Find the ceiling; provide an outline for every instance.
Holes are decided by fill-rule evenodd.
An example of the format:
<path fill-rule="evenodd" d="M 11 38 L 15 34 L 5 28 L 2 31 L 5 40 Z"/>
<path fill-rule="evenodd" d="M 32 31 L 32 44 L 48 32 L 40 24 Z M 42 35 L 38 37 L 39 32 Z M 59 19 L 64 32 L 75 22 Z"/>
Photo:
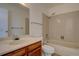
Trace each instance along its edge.
<path fill-rule="evenodd" d="M 57 6 L 64 4 L 62 3 L 30 3 L 30 5 L 34 5 L 44 7 L 51 8 Z M 26 4 L 27 4 L 27 3 L 26 2 Z"/>
<path fill-rule="evenodd" d="M 58 6 L 63 4 L 65 3 L 19 3 L 23 6 L 29 8 L 32 6 L 42 7 L 46 9 L 50 9 L 50 8 Z"/>

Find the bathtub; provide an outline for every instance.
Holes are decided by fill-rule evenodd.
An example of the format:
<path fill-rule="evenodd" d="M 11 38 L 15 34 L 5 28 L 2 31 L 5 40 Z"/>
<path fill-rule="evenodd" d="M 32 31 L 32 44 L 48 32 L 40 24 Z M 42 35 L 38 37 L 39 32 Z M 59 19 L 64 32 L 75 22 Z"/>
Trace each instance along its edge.
<path fill-rule="evenodd" d="M 55 53 L 62 56 L 79 56 L 79 49 L 66 47 L 59 45 L 51 43 L 48 43 L 48 45 L 53 46 L 55 49 Z"/>

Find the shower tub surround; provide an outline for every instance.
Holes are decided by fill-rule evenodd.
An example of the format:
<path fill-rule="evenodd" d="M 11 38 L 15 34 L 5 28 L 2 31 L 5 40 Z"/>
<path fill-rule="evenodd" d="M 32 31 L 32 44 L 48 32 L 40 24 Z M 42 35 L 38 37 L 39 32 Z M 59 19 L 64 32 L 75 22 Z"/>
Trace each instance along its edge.
<path fill-rule="evenodd" d="M 56 16 L 56 12 L 55 15 L 51 16 L 52 17 L 48 20 L 50 20 L 49 23 L 49 39 L 48 39 L 50 43 L 50 45 L 54 46 L 57 54 L 67 56 L 65 55 L 69 56 L 69 55 L 73 56 L 77 56 L 78 55 L 79 57 L 79 10 L 71 11 L 71 6 L 70 8 L 70 12 L 69 12 L 58 14 Z M 59 11 L 64 12 L 60 10 L 62 10 L 64 8 L 59 8 L 57 9 L 59 12 L 61 12 Z M 67 4 L 65 7 L 67 6 L 67 8 L 68 8 Z M 68 9 L 65 9 L 66 10 L 68 11 Z"/>

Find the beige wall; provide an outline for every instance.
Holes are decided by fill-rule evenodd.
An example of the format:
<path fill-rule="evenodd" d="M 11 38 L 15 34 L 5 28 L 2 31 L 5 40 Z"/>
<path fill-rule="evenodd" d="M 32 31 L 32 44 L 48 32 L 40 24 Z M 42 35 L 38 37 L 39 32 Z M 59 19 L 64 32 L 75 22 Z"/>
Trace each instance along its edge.
<path fill-rule="evenodd" d="M 8 16 L 9 20 L 8 18 L 9 22 L 9 35 L 14 34 L 18 35 L 22 35 L 25 34 L 25 19 L 29 17 L 29 13 L 28 9 L 23 7 L 18 4 L 14 3 L 16 4 L 12 3 L 11 4 L 5 3 L 6 4 L 2 3 L 4 4 L 0 4 L 0 8 L 4 8 L 8 10 Z M 13 29 L 10 27 L 23 27 L 23 29 Z"/>
<path fill-rule="evenodd" d="M 48 37 L 49 31 L 49 17 L 47 15 L 43 14 L 43 37 L 44 43 L 48 43 L 47 42 L 49 39 L 49 35 Z"/>
<path fill-rule="evenodd" d="M 31 3 L 30 10 L 30 25 L 29 23 L 30 27 L 30 35 L 32 36 L 41 37 L 43 33 L 43 15 L 41 14 L 45 13 L 43 14 L 48 14 L 47 11 L 52 7 L 49 7 L 53 5 L 51 3 L 51 5 L 47 3 L 48 4 L 38 3 Z M 39 23 L 41 25 L 35 24 L 33 23 Z"/>
<path fill-rule="evenodd" d="M 32 6 L 30 8 L 30 24 L 29 22 L 30 28 L 30 36 L 39 37 L 43 36 L 42 35 L 42 8 L 37 5 L 39 4 L 32 4 Z"/>

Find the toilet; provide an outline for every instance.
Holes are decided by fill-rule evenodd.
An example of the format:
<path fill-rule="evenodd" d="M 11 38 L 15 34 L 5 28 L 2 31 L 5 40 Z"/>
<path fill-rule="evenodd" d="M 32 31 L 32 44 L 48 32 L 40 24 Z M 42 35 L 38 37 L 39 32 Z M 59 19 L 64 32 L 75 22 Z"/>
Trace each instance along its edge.
<path fill-rule="evenodd" d="M 55 49 L 54 48 L 48 45 L 44 45 L 42 46 L 43 56 L 52 56 L 53 53 L 54 55 Z"/>

